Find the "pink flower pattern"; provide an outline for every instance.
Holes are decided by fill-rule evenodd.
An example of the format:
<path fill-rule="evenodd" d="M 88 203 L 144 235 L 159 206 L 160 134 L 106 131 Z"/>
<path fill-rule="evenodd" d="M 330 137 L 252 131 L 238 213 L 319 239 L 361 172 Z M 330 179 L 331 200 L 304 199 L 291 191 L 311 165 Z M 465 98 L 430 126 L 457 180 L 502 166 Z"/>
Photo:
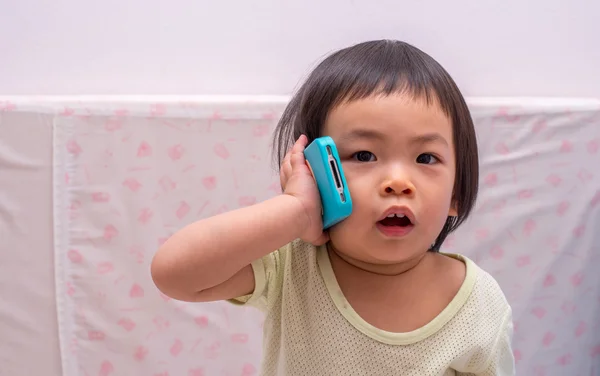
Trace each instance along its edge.
<path fill-rule="evenodd" d="M 56 132 L 62 133 L 60 147 L 66 168 L 54 184 L 70 199 L 62 209 L 69 219 L 68 244 L 56 251 L 65 281 L 59 285 L 61 322 L 71 323 L 61 327 L 61 335 L 77 349 L 68 357 L 76 357 L 79 369 L 64 370 L 65 375 L 254 375 L 260 372 L 263 315 L 250 308 L 240 308 L 226 303 L 196 304 L 178 302 L 159 293 L 150 279 L 149 265 L 156 248 L 180 227 L 203 217 L 265 200 L 279 192 L 278 179 L 271 169 L 269 150 L 271 134 L 285 104 L 241 103 L 237 106 L 199 105 L 172 103 L 123 104 L 90 112 L 71 102 L 56 113 Z M 471 218 L 449 238 L 443 251 L 464 253 L 497 278 L 513 308 L 515 326 L 514 347 L 518 375 L 587 375 L 600 373 L 600 274 L 597 230 L 600 226 L 600 116 L 589 122 L 589 109 L 567 108 L 560 111 L 532 112 L 523 107 L 476 105 L 472 107 L 480 148 L 481 182 L 478 203 Z M 18 109 L 18 104 L 2 103 L 1 111 Z"/>

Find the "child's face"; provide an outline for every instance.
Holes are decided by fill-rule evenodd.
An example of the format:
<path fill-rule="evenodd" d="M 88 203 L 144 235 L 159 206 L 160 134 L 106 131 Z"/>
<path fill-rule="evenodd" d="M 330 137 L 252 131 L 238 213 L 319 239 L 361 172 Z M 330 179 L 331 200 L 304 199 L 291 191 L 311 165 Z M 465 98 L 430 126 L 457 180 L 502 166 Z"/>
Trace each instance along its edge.
<path fill-rule="evenodd" d="M 340 252 L 356 260 L 371 264 L 393 264 L 411 260 L 427 251 L 441 231 L 448 215 L 457 215 L 451 202 L 455 175 L 455 163 L 451 121 L 435 103 L 428 106 L 424 100 L 415 100 L 407 96 L 393 94 L 389 96 L 371 97 L 342 104 L 330 111 L 322 133 L 333 138 L 338 149 L 353 202 L 353 212 L 347 219 L 330 229 L 329 233 L 333 246 Z M 405 221 L 398 218 L 381 221 L 388 210 L 404 213 L 413 220 L 408 227 Z"/>

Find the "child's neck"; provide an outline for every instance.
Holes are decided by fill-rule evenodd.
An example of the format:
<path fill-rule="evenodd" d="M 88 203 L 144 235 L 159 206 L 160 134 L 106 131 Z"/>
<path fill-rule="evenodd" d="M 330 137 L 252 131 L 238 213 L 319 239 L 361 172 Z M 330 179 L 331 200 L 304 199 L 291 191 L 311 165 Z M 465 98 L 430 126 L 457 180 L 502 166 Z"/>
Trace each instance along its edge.
<path fill-rule="evenodd" d="M 403 274 L 411 274 L 417 271 L 422 264 L 429 252 L 424 253 L 398 264 L 390 264 L 386 265 L 382 264 L 373 264 L 361 261 L 353 258 L 336 249 L 331 243 L 328 243 L 327 247 L 330 257 L 337 259 L 332 263 L 336 263 L 335 261 L 339 261 L 343 264 L 347 264 L 348 272 L 357 273 L 366 273 L 384 276 L 399 276 Z"/>
<path fill-rule="evenodd" d="M 434 252 L 424 252 L 419 257 L 401 264 L 386 266 L 382 268 L 377 265 L 368 265 L 349 258 L 341 252 L 337 252 L 330 246 L 329 254 L 332 268 L 341 291 L 354 311 L 366 322 L 382 330 L 399 333 L 412 331 L 422 327 L 439 315 L 455 297 L 464 281 L 467 268 L 463 262 Z"/>

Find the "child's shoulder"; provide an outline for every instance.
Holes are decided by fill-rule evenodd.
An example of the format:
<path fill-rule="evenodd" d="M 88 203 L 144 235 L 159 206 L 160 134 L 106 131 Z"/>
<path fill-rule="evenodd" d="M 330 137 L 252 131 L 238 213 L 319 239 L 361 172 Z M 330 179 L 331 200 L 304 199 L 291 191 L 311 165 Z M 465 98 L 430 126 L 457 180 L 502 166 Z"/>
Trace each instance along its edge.
<path fill-rule="evenodd" d="M 466 256 L 458 254 L 439 254 L 445 258 L 449 266 L 447 274 L 451 281 L 456 281 L 463 269 L 463 281 L 459 290 L 458 294 L 464 294 L 467 308 L 478 310 L 482 318 L 487 315 L 488 319 L 503 319 L 510 315 L 510 306 L 501 287 L 494 277 Z"/>
<path fill-rule="evenodd" d="M 447 291 L 447 293 L 453 296 L 458 292 L 465 283 L 468 283 L 467 278 L 470 277 L 468 265 L 466 259 L 459 255 L 446 254 L 440 253 L 432 253 L 431 256 L 435 264 L 434 271 L 435 269 L 437 277 L 444 283 L 439 283 L 440 288 Z"/>
<path fill-rule="evenodd" d="M 265 267 L 267 273 L 273 273 L 279 276 L 283 280 L 286 273 L 293 270 L 304 269 L 306 271 L 313 268 L 305 268 L 308 266 L 316 266 L 318 251 L 320 247 L 315 246 L 300 239 L 295 239 L 276 250 L 266 255 L 259 260 L 257 260 L 252 264 L 262 264 L 261 267 Z"/>

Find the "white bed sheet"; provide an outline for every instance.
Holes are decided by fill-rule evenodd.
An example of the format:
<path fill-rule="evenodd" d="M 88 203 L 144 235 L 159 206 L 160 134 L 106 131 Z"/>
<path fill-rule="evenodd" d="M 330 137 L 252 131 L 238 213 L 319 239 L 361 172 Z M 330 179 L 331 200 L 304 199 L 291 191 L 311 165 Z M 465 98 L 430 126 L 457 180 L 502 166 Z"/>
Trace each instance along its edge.
<path fill-rule="evenodd" d="M 277 179 L 269 165 L 269 137 L 286 98 L 128 98 L 15 98 L 9 102 L 0 98 L 1 141 L 2 227 L 10 236 L 0 252 L 0 274 L 10 276 L 11 285 L 1 284 L 2 299 L 10 302 L 0 308 L 0 374 L 60 374 L 55 319 L 59 321 L 63 375 L 250 375 L 258 373 L 261 350 L 261 314 L 222 303 L 187 304 L 170 301 L 155 290 L 147 271 L 153 251 L 167 236 L 185 224 L 207 215 L 265 199 L 277 193 Z M 587 375 L 600 373 L 600 276 L 596 271 L 600 263 L 598 228 L 600 224 L 600 102 L 591 100 L 473 100 L 469 101 L 477 127 L 481 156 L 481 189 L 477 208 L 471 220 L 446 242 L 445 250 L 466 253 L 497 278 L 513 306 L 516 327 L 514 348 L 519 375 Z M 54 213 L 56 296 L 52 291 L 50 194 L 49 135 L 51 122 L 54 126 Z M 38 200 L 23 196 L 29 190 L 40 194 Z M 29 163 L 13 164 L 15 155 Z M 57 300 L 58 318 L 54 312 L 54 296 Z M 27 131 L 19 128 L 30 123 Z"/>
<path fill-rule="evenodd" d="M 10 102 L 0 100 L 0 376 L 60 375 L 61 371 L 54 280 L 54 257 L 52 216 L 52 114 L 42 113 L 37 108 L 32 111 L 13 111 Z"/>

